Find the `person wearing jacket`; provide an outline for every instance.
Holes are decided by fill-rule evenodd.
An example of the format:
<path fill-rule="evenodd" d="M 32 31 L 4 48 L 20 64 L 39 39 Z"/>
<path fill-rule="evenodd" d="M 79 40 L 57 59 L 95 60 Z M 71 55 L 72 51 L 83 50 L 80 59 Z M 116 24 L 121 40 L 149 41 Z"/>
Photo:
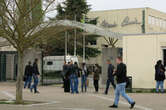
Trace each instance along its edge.
<path fill-rule="evenodd" d="M 161 88 L 161 92 L 164 93 L 164 87 L 165 73 L 165 69 L 163 65 L 162 66 L 162 61 L 161 60 L 157 61 L 157 64 L 155 66 L 155 73 L 156 87 L 156 92 L 158 93 L 159 92 L 159 88 Z"/>
<path fill-rule="evenodd" d="M 114 78 L 113 74 L 114 70 L 114 66 L 112 65 L 110 60 L 108 58 L 107 62 L 108 66 L 108 73 L 107 71 L 108 76 L 107 74 L 108 79 L 107 80 L 105 93 L 107 96 L 109 88 L 110 84 L 110 82 L 115 90 L 115 88 L 116 86 L 114 82 Z"/>
<path fill-rule="evenodd" d="M 87 92 L 87 81 L 88 73 L 87 68 L 85 63 L 83 63 L 82 66 L 81 79 L 81 86 L 82 92 L 84 92 L 84 88 L 85 88 L 85 92 Z"/>
<path fill-rule="evenodd" d="M 40 72 L 39 74 L 38 65 L 38 59 L 35 59 L 33 65 L 33 75 L 34 83 L 31 87 L 30 89 L 32 93 L 34 88 L 34 93 L 39 93 L 39 91 L 37 89 L 38 84 L 39 80 Z"/>
<path fill-rule="evenodd" d="M 78 66 L 76 62 L 74 65 L 72 60 L 70 63 L 70 75 L 71 73 L 70 77 L 70 81 L 71 91 L 72 95 L 74 93 L 79 93 L 78 90 L 78 78 L 77 73 L 78 75 L 77 70 Z"/>
<path fill-rule="evenodd" d="M 119 56 L 116 60 L 117 64 L 117 69 L 114 75 L 116 75 L 117 79 L 117 83 L 115 91 L 115 98 L 114 103 L 111 107 L 110 105 L 110 108 L 118 108 L 118 106 L 120 95 L 126 99 L 131 106 L 130 109 L 134 108 L 135 104 L 135 101 L 128 96 L 125 91 L 126 87 L 127 72 L 127 68 L 125 64 L 122 62 L 122 58 L 120 57 Z"/>
<path fill-rule="evenodd" d="M 29 89 L 31 87 L 32 77 L 33 71 L 33 67 L 31 66 L 31 62 L 29 61 L 27 66 L 26 64 L 24 75 L 25 78 L 24 89 L 27 87 L 27 84 Z"/>
<path fill-rule="evenodd" d="M 93 81 L 96 93 L 98 92 L 99 88 L 99 82 L 100 76 L 100 72 L 98 64 L 95 64 L 94 71 L 94 76 L 93 74 L 94 83 Z"/>

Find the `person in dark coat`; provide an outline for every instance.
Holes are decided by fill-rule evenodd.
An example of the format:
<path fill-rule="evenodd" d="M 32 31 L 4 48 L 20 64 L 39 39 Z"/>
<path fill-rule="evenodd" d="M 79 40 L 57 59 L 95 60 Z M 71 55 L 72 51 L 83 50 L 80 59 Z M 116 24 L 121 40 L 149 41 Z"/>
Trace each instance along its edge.
<path fill-rule="evenodd" d="M 114 78 L 113 74 L 114 70 L 114 66 L 112 65 L 110 60 L 109 59 L 107 60 L 108 68 L 107 75 L 108 79 L 107 80 L 105 93 L 107 96 L 110 84 L 110 82 L 115 90 L 115 88 L 116 86 L 114 82 Z"/>
<path fill-rule="evenodd" d="M 95 64 L 94 71 L 93 80 L 94 80 L 93 84 L 94 83 L 95 90 L 97 93 L 99 89 L 99 85 L 100 75 L 100 69 L 98 65 L 99 64 Z"/>
<path fill-rule="evenodd" d="M 29 61 L 27 66 L 26 64 L 24 75 L 25 80 L 24 87 L 25 89 L 27 86 L 27 84 L 29 89 L 31 87 L 32 77 L 33 71 L 33 67 L 31 66 L 31 62 Z"/>
<path fill-rule="evenodd" d="M 67 66 L 66 61 L 64 61 L 63 69 L 62 72 L 61 76 L 63 81 L 63 84 L 62 88 L 64 88 L 65 75 L 67 73 L 68 69 L 68 64 Z"/>
<path fill-rule="evenodd" d="M 40 72 L 39 74 L 38 65 L 38 59 L 35 59 L 33 65 L 33 74 L 34 84 L 32 85 L 30 90 L 31 90 L 32 93 L 34 88 L 34 93 L 39 93 L 39 91 L 37 89 L 38 84 L 39 80 Z"/>
<path fill-rule="evenodd" d="M 115 98 L 114 103 L 111 107 L 110 105 L 110 108 L 118 108 L 118 106 L 120 95 L 122 95 L 122 97 L 123 97 L 128 101 L 131 106 L 130 109 L 134 108 L 135 104 L 135 101 L 128 96 L 125 91 L 126 87 L 127 72 L 127 68 L 125 64 L 122 62 L 122 58 L 120 57 L 119 56 L 116 60 L 117 64 L 117 69 L 114 75 L 116 75 L 117 79 L 117 83 L 115 91 Z"/>
<path fill-rule="evenodd" d="M 69 93 L 70 91 L 70 77 L 71 73 L 70 68 L 70 62 L 68 62 L 68 64 L 66 66 L 66 74 L 64 76 L 64 92 Z"/>
<path fill-rule="evenodd" d="M 155 73 L 156 87 L 156 92 L 158 93 L 159 92 L 159 88 L 161 88 L 161 92 L 164 93 L 164 87 L 165 73 L 165 69 L 163 65 L 161 60 L 157 61 L 157 64 L 155 66 Z"/>

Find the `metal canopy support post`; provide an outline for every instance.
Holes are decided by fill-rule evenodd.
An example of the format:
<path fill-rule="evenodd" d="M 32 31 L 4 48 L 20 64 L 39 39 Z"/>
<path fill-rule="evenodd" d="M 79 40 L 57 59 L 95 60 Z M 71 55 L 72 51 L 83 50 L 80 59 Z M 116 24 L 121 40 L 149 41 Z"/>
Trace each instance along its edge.
<path fill-rule="evenodd" d="M 68 37 L 67 39 L 68 35 L 68 32 L 66 30 L 65 35 L 65 59 L 64 59 L 66 62 L 66 57 L 68 53 Z"/>
<path fill-rule="evenodd" d="M 77 29 L 75 27 L 74 32 L 74 56 L 78 55 L 77 54 Z M 76 14 L 75 17 L 75 22 L 77 19 L 76 18 Z"/>
<path fill-rule="evenodd" d="M 84 64 L 86 61 L 85 54 L 86 56 L 85 48 L 86 50 L 85 42 L 86 38 L 85 40 L 85 35 L 83 33 L 83 60 Z"/>

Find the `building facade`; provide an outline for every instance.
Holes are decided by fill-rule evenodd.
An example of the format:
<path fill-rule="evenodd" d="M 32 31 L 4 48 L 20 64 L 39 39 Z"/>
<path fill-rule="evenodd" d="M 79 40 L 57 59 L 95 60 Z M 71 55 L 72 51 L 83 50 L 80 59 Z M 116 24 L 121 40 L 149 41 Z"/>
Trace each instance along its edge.
<path fill-rule="evenodd" d="M 166 13 L 161 12 L 157 10 L 149 8 L 132 8 L 130 9 L 121 9 L 115 10 L 97 11 L 93 11 L 88 14 L 89 19 L 90 18 L 94 18 L 98 17 L 98 23 L 97 25 L 104 28 L 109 29 L 114 32 L 120 33 L 123 34 L 132 34 L 151 33 L 159 33 L 166 32 Z M 90 45 L 90 46 L 98 48 L 101 50 L 102 50 L 102 45 L 107 45 L 107 43 L 103 36 L 99 38 L 98 38 L 96 42 L 96 45 Z M 101 65 L 102 63 L 101 55 L 99 55 L 99 56 L 95 58 L 92 58 L 86 62 L 89 64 L 93 64 L 97 63 Z M 116 43 L 116 47 L 122 48 L 123 47 L 123 43 L 122 39 L 118 39 L 120 40 Z"/>
<path fill-rule="evenodd" d="M 166 66 L 166 33 L 158 33 L 156 34 L 138 34 L 128 35 L 123 37 L 123 59 L 127 66 L 128 75 L 131 76 L 132 76 L 132 83 L 133 88 L 140 88 L 151 89 L 156 87 L 155 74 L 155 65 L 158 60 L 162 60 L 165 66 Z M 165 86 L 166 88 L 166 84 L 164 84 Z"/>

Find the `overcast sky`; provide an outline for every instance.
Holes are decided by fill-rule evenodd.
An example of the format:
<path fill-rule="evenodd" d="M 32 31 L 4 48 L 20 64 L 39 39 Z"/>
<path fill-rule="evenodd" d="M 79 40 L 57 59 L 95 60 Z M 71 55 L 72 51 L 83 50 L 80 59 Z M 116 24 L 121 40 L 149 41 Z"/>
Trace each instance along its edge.
<path fill-rule="evenodd" d="M 93 5 L 92 6 L 92 10 L 105 10 L 118 9 L 131 8 L 135 8 L 148 7 L 156 9 L 161 11 L 166 12 L 166 0 L 87 0 L 89 4 Z"/>

